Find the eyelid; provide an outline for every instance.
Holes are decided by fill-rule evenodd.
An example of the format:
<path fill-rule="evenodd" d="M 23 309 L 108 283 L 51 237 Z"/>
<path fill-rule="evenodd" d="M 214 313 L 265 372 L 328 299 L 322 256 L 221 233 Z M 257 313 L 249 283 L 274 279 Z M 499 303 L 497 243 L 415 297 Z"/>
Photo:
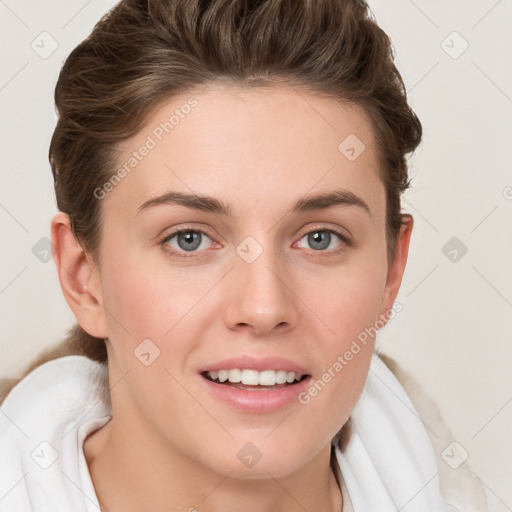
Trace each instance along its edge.
<path fill-rule="evenodd" d="M 299 236 L 299 240 L 308 234 L 313 233 L 319 231 L 325 231 L 333 233 L 340 237 L 341 240 L 348 245 L 351 245 L 353 241 L 351 235 L 348 231 L 337 226 L 334 226 L 328 223 L 320 223 L 317 225 L 310 226 L 300 231 L 301 235 Z"/>
<path fill-rule="evenodd" d="M 183 223 L 182 225 L 178 224 L 177 226 L 167 227 L 161 230 L 154 238 L 155 241 L 161 241 L 165 238 L 175 235 L 180 232 L 189 231 L 201 232 L 207 235 L 211 238 L 214 236 L 209 232 L 211 231 L 207 225 L 200 223 Z"/>

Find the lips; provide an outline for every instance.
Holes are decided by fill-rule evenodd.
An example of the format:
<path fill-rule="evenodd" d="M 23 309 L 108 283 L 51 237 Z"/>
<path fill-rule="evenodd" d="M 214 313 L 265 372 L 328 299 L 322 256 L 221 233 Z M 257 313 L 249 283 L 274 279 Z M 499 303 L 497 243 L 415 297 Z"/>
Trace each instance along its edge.
<path fill-rule="evenodd" d="M 271 412 L 290 406 L 297 402 L 297 396 L 307 386 L 311 376 L 303 366 L 286 359 L 278 357 L 266 357 L 242 356 L 217 362 L 200 369 L 200 377 L 206 388 L 213 396 L 232 407 L 240 411 L 264 413 Z"/>

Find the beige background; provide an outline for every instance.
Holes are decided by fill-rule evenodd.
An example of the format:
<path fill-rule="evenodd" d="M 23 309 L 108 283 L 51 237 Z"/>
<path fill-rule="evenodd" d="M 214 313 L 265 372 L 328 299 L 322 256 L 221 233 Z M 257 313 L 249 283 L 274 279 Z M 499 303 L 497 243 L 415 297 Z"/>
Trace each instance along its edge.
<path fill-rule="evenodd" d="M 473 471 L 486 486 L 491 511 L 512 511 L 512 402 L 511 368 L 512 352 L 512 65 L 512 2 L 508 0 L 434 0 L 376 0 L 370 2 L 379 23 L 394 40 L 398 66 L 404 76 L 411 102 L 424 126 L 424 141 L 412 167 L 413 189 L 406 194 L 405 209 L 414 215 L 416 222 L 409 264 L 399 299 L 405 308 L 380 335 L 379 346 L 409 369 L 439 405 L 456 441 L 468 451 Z M 74 319 L 62 297 L 52 261 L 41 262 L 32 251 L 44 247 L 55 205 L 47 153 L 55 118 L 51 99 L 61 62 L 114 2 L 104 0 L 0 1 L 0 39 L 3 60 L 0 68 L 1 158 L 0 214 L 1 236 L 0 299 L 1 317 L 0 376 L 13 376 L 42 349 L 55 343 Z M 52 45 L 59 45 L 50 56 L 39 54 L 52 51 Z"/>

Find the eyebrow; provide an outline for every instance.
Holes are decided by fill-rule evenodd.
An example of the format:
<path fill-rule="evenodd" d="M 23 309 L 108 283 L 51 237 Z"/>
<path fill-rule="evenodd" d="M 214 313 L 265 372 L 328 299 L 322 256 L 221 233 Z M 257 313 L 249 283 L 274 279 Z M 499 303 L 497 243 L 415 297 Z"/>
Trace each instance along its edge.
<path fill-rule="evenodd" d="M 196 210 L 229 216 L 233 215 L 230 206 L 215 198 L 209 196 L 177 192 L 167 192 L 162 195 L 152 198 L 142 204 L 137 210 L 137 214 L 145 210 L 161 205 L 171 205 L 175 204 L 187 207 Z M 346 190 L 338 190 L 330 192 L 325 192 L 314 195 L 307 196 L 296 201 L 290 210 L 293 212 L 304 212 L 325 209 L 335 206 L 355 206 L 361 208 L 371 215 L 371 211 L 367 203 L 361 198 L 350 191 Z"/>

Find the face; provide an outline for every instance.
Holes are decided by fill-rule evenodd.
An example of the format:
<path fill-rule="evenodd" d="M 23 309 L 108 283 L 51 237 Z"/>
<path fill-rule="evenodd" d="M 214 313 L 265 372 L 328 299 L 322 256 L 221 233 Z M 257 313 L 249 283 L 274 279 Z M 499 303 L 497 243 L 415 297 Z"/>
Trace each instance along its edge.
<path fill-rule="evenodd" d="M 174 97 L 152 113 L 145 127 L 118 152 L 117 180 L 112 180 L 96 193 L 101 203 L 103 228 L 96 276 L 102 321 L 108 339 L 110 384 L 124 380 L 112 395 L 114 414 L 133 430 L 150 433 L 168 452 L 219 472 L 245 478 L 288 475 L 327 451 L 332 438 L 348 418 L 359 397 L 367 375 L 374 340 L 363 333 L 389 312 L 395 298 L 389 291 L 385 230 L 385 197 L 371 125 L 361 109 L 288 88 L 234 89 L 218 85 Z"/>

